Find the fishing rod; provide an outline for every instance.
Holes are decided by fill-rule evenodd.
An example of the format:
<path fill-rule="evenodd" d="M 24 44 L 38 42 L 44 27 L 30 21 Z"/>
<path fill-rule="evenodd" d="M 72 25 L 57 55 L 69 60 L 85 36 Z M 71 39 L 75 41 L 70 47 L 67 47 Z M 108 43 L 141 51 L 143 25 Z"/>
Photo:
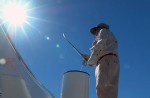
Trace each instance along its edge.
<path fill-rule="evenodd" d="M 66 37 L 64 33 L 63 32 L 63 36 L 66 41 L 71 45 L 78 55 L 82 57 L 85 61 L 88 61 L 88 59 L 84 57 L 82 53 L 69 41 Z"/>

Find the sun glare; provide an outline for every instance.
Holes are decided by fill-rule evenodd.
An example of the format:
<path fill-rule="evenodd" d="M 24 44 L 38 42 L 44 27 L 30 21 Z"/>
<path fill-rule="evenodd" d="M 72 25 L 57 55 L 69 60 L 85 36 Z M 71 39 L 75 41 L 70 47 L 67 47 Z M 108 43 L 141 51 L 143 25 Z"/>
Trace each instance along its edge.
<path fill-rule="evenodd" d="M 23 25 L 21 24 L 25 23 L 27 17 L 26 8 L 23 6 L 16 3 L 10 3 L 6 5 L 5 5 L 2 11 L 3 11 L 3 15 L 4 19 L 10 23 L 10 24 L 15 25 Z"/>
<path fill-rule="evenodd" d="M 33 14 L 31 13 L 36 13 L 35 11 L 41 7 L 36 6 L 36 7 L 31 6 L 33 2 L 30 2 L 33 0 L 28 1 L 24 0 L 25 1 L 21 0 L 8 0 L 7 2 L 3 2 L 1 3 L 0 1 L 0 24 L 3 24 L 9 33 L 10 30 L 10 33 L 15 34 L 17 30 L 21 30 L 23 34 L 25 34 L 26 37 L 27 35 L 26 28 L 32 29 L 39 33 L 40 33 L 40 31 L 36 26 L 32 25 L 35 24 L 34 21 L 46 22 L 48 21 L 42 18 L 38 18 L 37 16 L 32 16 Z M 46 36 L 46 40 L 50 40 L 50 37 Z M 4 61 L 0 59 L 0 63 Z M 58 45 L 57 47 L 59 47 Z"/>

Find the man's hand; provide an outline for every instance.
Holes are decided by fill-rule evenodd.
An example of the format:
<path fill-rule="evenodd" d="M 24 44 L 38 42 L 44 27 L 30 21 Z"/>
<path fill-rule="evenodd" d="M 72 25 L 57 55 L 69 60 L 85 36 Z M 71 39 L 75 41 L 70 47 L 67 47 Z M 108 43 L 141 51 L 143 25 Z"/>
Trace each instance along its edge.
<path fill-rule="evenodd" d="M 87 61 L 83 60 L 82 65 L 86 66 L 87 65 Z"/>
<path fill-rule="evenodd" d="M 86 54 L 81 54 L 81 55 L 83 59 L 82 65 L 83 63 L 83 65 L 87 65 L 87 62 L 90 56 Z"/>
<path fill-rule="evenodd" d="M 89 60 L 90 56 L 86 54 L 81 54 L 81 55 L 83 59 L 82 65 L 83 64 L 85 67 L 87 65 L 92 67 L 94 65 L 91 65 L 87 64 L 88 60 Z"/>
<path fill-rule="evenodd" d="M 85 60 L 84 59 L 82 63 L 85 67 L 87 65 L 91 67 L 94 65 L 90 65 L 86 63 L 88 62 Z"/>
<path fill-rule="evenodd" d="M 88 61 L 88 60 L 90 56 L 86 54 L 81 54 L 82 58 L 86 61 Z"/>

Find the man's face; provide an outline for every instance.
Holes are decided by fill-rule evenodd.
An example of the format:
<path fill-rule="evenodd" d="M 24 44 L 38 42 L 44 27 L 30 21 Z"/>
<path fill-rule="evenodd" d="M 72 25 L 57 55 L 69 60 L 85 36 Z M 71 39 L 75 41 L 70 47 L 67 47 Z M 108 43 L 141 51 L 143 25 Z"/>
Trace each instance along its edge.
<path fill-rule="evenodd" d="M 96 31 L 95 29 L 95 36 L 98 36 L 99 30 L 98 28 Z"/>

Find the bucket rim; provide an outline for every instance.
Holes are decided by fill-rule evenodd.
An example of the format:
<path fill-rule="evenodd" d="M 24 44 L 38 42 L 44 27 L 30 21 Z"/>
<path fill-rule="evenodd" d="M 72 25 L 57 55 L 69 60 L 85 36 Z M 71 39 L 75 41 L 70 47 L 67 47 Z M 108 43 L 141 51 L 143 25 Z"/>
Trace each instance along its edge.
<path fill-rule="evenodd" d="M 76 70 L 70 70 L 63 73 L 65 74 L 71 72 L 77 72 L 84 73 L 90 76 L 90 74 L 84 71 Z"/>

